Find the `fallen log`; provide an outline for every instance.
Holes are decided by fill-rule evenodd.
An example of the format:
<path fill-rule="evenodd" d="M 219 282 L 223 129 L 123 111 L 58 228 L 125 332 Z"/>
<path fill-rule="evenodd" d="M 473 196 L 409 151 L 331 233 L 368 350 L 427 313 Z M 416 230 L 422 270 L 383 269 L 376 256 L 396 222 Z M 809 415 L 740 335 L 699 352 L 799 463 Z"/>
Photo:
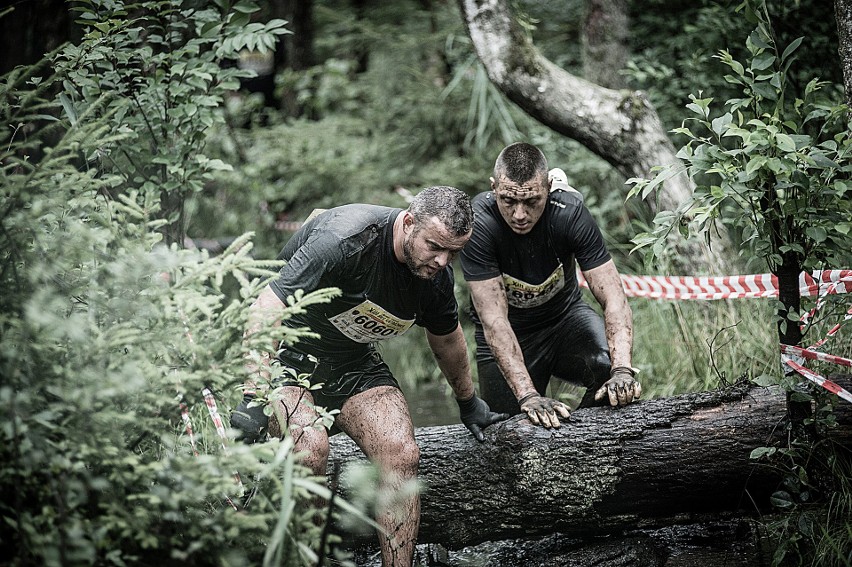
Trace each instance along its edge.
<path fill-rule="evenodd" d="M 486 429 L 486 441 L 478 444 L 462 425 L 418 428 L 415 435 L 421 450 L 419 477 L 424 484 L 419 541 L 439 543 L 451 550 L 483 542 L 558 533 L 570 538 L 584 538 L 681 523 L 692 515 L 722 512 L 770 510 L 769 497 L 778 486 L 783 471 L 750 459 L 753 448 L 778 445 L 785 441 L 785 394 L 780 388 L 740 386 L 723 391 L 695 393 L 635 403 L 625 408 L 590 408 L 576 411 L 558 431 L 536 427 L 520 416 Z M 330 464 L 362 460 L 364 456 L 347 436 L 332 436 Z M 852 404 L 837 405 L 839 428 L 834 436 L 847 446 L 852 436 Z"/>

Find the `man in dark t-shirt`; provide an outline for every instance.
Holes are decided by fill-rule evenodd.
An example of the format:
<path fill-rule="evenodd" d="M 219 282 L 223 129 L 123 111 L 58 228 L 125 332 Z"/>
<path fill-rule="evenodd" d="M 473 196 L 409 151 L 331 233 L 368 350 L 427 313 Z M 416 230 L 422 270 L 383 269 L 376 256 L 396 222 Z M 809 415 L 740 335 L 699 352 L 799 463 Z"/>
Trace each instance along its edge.
<path fill-rule="evenodd" d="M 605 245 L 599 229 L 579 195 L 561 179 L 561 190 L 549 178 L 546 158 L 535 145 L 518 143 L 505 147 L 497 159 L 491 183 L 492 191 L 479 194 L 473 200 L 475 219 L 473 235 L 461 254 L 463 273 L 470 286 L 477 347 L 476 355 L 481 393 L 493 410 L 515 414 L 525 412 L 534 424 L 559 428 L 559 417 L 569 418 L 567 405 L 544 396 L 552 375 L 587 387 L 581 407 L 608 400 L 613 406 L 629 404 L 642 393 L 632 365 L 632 314 L 625 297 L 619 275 Z M 574 265 L 578 264 L 603 312 L 603 319 L 582 300 Z"/>
<path fill-rule="evenodd" d="M 317 420 L 316 406 L 339 410 L 334 422 L 380 467 L 383 486 L 396 491 L 417 475 L 419 454 L 406 401 L 394 376 L 375 347 L 375 342 L 403 334 L 414 324 L 424 328 L 431 349 L 460 406 L 461 420 L 479 441 L 485 440 L 480 429 L 509 416 L 492 413 L 485 402 L 475 395 L 464 336 L 459 323 L 451 261 L 470 238 L 472 215 L 469 198 L 457 189 L 442 186 L 427 188 L 414 197 L 408 210 L 361 204 L 348 205 L 326 210 L 305 224 L 284 247 L 278 258 L 288 261 L 277 278 L 268 285 L 251 308 L 249 334 L 265 325 L 282 325 L 280 310 L 298 290 L 310 291 L 335 287 L 342 292 L 327 303 L 314 304 L 282 322 L 289 327 L 307 327 L 319 336 L 301 338 L 294 346 L 276 345 L 278 363 L 310 376 L 311 389 L 286 381 L 275 415 L 267 423 L 250 390 L 230 421 L 251 439 L 288 430 L 295 443 L 295 452 L 304 452 L 303 462 L 318 475 L 325 474 L 329 448 L 327 430 L 312 426 Z M 393 510 L 380 512 L 376 522 L 385 530 L 379 537 L 383 566 L 410 566 L 419 524 L 419 496 L 403 489 Z M 269 356 L 264 363 L 249 365 L 256 386 L 270 380 Z M 287 423 L 279 423 L 276 415 L 288 416 Z"/>

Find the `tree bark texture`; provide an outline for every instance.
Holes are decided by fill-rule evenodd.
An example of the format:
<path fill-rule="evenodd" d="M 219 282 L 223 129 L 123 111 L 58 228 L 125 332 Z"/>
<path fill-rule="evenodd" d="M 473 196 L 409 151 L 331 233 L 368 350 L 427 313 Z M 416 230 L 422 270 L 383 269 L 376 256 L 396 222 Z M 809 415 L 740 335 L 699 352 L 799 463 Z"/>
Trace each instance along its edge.
<path fill-rule="evenodd" d="M 704 392 L 635 403 L 622 409 L 594 408 L 576 410 L 569 421 L 556 431 L 534 426 L 519 415 L 485 430 L 486 441 L 478 444 L 462 425 L 418 428 L 415 435 L 421 450 L 419 477 L 424 484 L 419 542 L 437 542 L 452 550 L 482 542 L 560 533 L 569 538 L 586 538 L 678 523 L 691 515 L 769 509 L 769 497 L 780 481 L 780 471 L 749 459 L 753 448 L 782 444 L 785 438 L 785 394 L 780 388 L 737 388 L 721 392 Z M 331 465 L 364 458 L 353 442 L 341 434 L 332 438 Z M 837 440 L 848 445 L 852 434 L 852 404 L 838 404 L 840 426 Z"/>
<path fill-rule="evenodd" d="M 651 530 L 637 530 L 622 537 L 605 537 L 592 540 L 574 539 L 557 533 L 540 538 L 516 539 L 486 543 L 456 551 L 448 551 L 439 544 L 420 544 L 417 549 L 420 564 L 430 567 L 460 567 L 468 565 L 481 565 L 489 567 L 548 566 L 573 567 L 708 567 L 751 567 L 770 564 L 768 555 L 761 550 L 759 529 L 755 520 L 734 516 L 721 518 L 717 516 Z M 382 567 L 377 563 L 361 560 L 364 567 Z"/>
<path fill-rule="evenodd" d="M 845 92 L 847 105 L 852 109 L 852 0 L 835 0 L 835 18 L 838 31 L 839 43 L 839 52 L 841 67 L 844 79 Z"/>
<path fill-rule="evenodd" d="M 557 132 L 581 143 L 613 166 L 625 177 L 650 177 L 653 166 L 682 166 L 654 108 L 642 92 L 609 89 L 575 76 L 555 65 L 540 53 L 514 18 L 505 0 L 458 0 L 473 45 L 492 82 L 511 100 L 532 117 Z M 685 266 L 703 267 L 705 272 L 720 273 L 729 265 L 724 249 L 730 245 L 726 238 L 718 241 L 713 251 L 697 242 L 686 242 L 681 245 Z M 674 210 L 692 196 L 694 184 L 683 170 L 668 180 L 659 191 L 657 203 L 650 203 L 653 210 Z"/>
<path fill-rule="evenodd" d="M 276 52 L 276 66 L 278 70 L 288 68 L 299 71 L 307 69 L 315 64 L 314 55 L 314 39 L 315 35 L 313 13 L 313 0 L 275 0 L 272 4 L 273 13 L 274 17 L 286 20 L 288 24 L 288 29 L 294 33 L 285 35 L 278 42 Z"/>
<path fill-rule="evenodd" d="M 623 88 L 626 84 L 620 72 L 627 65 L 629 33 L 626 0 L 588 0 L 582 40 L 583 50 L 583 72 L 586 79 L 603 87 L 612 89 Z"/>

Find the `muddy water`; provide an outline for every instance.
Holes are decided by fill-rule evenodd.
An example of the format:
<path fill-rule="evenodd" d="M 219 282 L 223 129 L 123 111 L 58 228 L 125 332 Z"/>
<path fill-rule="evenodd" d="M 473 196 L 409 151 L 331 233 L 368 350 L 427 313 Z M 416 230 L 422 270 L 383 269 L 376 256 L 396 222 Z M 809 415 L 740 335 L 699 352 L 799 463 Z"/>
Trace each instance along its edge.
<path fill-rule="evenodd" d="M 448 386 L 444 383 L 430 383 L 414 386 L 403 386 L 403 391 L 407 400 L 414 427 L 419 427 L 456 424 L 460 423 L 458 409 Z"/>

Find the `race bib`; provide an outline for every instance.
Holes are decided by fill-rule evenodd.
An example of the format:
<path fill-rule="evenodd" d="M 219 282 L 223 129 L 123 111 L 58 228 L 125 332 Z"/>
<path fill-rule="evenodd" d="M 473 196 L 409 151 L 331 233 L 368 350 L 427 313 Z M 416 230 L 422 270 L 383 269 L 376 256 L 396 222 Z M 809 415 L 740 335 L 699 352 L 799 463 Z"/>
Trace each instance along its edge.
<path fill-rule="evenodd" d="M 506 274 L 502 275 L 508 305 L 518 308 L 530 308 L 539 306 L 547 302 L 559 291 L 565 287 L 564 271 L 561 262 L 551 275 L 543 282 L 539 284 L 529 284 Z"/>
<path fill-rule="evenodd" d="M 391 338 L 405 333 L 414 324 L 414 319 L 408 320 L 401 319 L 390 313 L 378 305 L 369 300 L 365 300 L 364 302 L 351 309 L 341 313 L 328 320 L 343 334 L 354 341 L 360 343 L 367 343 Z"/>

